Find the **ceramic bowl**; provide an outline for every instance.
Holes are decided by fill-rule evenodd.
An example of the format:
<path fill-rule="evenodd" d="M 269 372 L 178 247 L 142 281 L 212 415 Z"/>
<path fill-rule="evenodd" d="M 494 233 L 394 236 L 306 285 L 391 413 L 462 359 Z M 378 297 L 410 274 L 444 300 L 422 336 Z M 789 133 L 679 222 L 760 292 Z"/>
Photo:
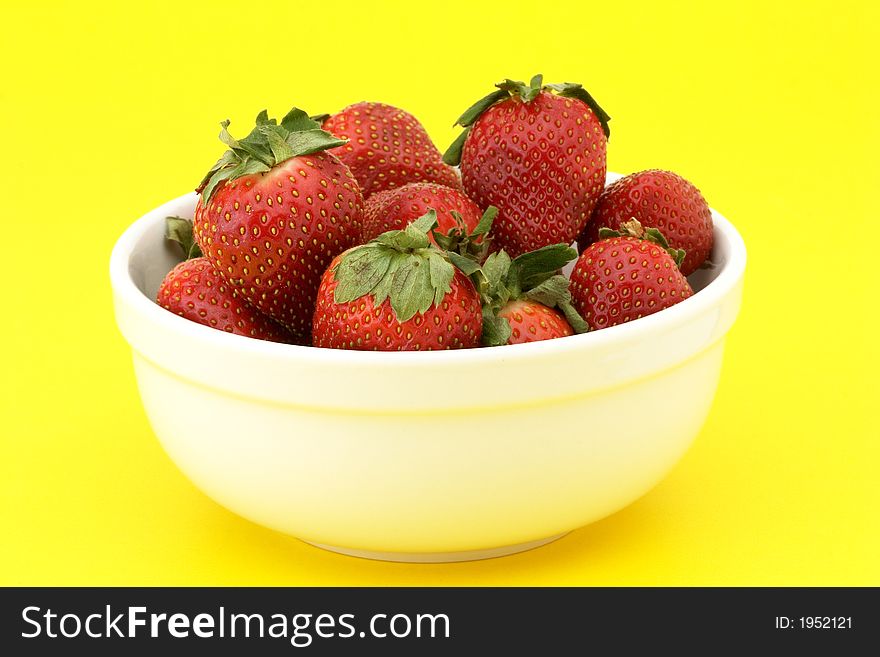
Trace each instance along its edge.
<path fill-rule="evenodd" d="M 192 216 L 197 196 L 189 193 L 154 210 L 135 222 L 119 239 L 112 254 L 110 271 L 118 326 L 131 347 L 141 397 L 152 427 L 170 457 L 195 485 L 226 508 L 254 522 L 337 552 L 374 558 L 407 561 L 455 561 L 503 555 L 535 547 L 617 511 L 646 493 L 670 471 L 699 433 L 716 392 L 725 338 L 739 311 L 746 255 L 744 244 L 734 227 L 714 210 L 713 266 L 689 277 L 697 293 L 681 303 L 646 318 L 596 332 L 537 343 L 460 351 L 383 353 L 332 350 L 271 343 L 217 331 L 176 316 L 153 302 L 160 282 L 180 258 L 176 248 L 162 238 L 166 215 Z"/>

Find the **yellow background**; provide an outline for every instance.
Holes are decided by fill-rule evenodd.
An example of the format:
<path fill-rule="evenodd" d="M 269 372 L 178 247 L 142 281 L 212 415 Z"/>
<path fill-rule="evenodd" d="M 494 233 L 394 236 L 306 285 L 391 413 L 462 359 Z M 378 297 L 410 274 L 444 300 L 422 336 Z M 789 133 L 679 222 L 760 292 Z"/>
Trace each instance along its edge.
<path fill-rule="evenodd" d="M 880 585 L 880 513 L 878 399 L 877 185 L 880 180 L 876 57 L 880 17 L 870 2 L 780 3 L 556 2 L 332 2 L 226 3 L 4 3 L 0 32 L 0 195 L 2 290 L 0 414 L 0 584 L 504 585 Z M 260 108 L 280 116 L 294 103 L 316 114 L 367 98 L 404 106 L 418 116 L 443 150 L 455 135 L 451 122 L 502 77 L 527 78 L 537 71 L 548 81 L 581 80 L 613 117 L 608 165 L 620 173 L 658 166 L 685 174 L 742 231 L 750 256 L 742 315 L 731 333 L 716 404 L 696 445 L 663 483 L 631 507 L 542 549 L 508 558 L 452 565 L 409 565 L 372 562 L 329 554 L 236 517 L 202 495 L 176 470 L 154 439 L 138 400 L 127 347 L 114 327 L 107 271 L 111 245 L 128 224 L 150 209 L 193 188 L 221 151 L 217 122 L 231 117 L 233 134 L 245 134 Z"/>

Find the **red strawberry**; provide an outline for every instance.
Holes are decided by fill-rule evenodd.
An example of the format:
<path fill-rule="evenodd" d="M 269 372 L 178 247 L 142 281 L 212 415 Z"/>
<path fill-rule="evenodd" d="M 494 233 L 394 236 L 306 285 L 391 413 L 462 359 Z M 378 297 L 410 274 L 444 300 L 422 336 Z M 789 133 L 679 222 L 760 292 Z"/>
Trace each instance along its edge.
<path fill-rule="evenodd" d="M 157 303 L 166 309 L 194 322 L 228 332 L 264 340 L 290 343 L 295 339 L 280 325 L 256 310 L 241 299 L 213 267 L 207 258 L 199 256 L 198 248 L 193 246 L 191 222 L 183 219 L 169 216 L 167 226 L 167 237 L 181 243 L 189 259 L 179 264 L 168 273 L 160 286 L 157 296 Z"/>
<path fill-rule="evenodd" d="M 344 143 L 323 130 L 302 111 L 295 108 L 278 125 L 263 112 L 257 117 L 257 127 L 244 139 L 237 141 L 226 131 L 228 121 L 224 122 L 220 139 L 230 147 L 198 187 L 201 195 L 195 214 L 196 236 L 201 249 L 237 292 L 255 307 L 283 324 L 298 336 L 308 337 L 320 276 L 334 257 L 358 242 L 363 199 L 349 168 L 324 150 Z"/>
<path fill-rule="evenodd" d="M 443 233 L 459 226 L 459 222 L 453 213 L 458 213 L 468 233 L 475 229 L 481 218 L 482 212 L 478 206 L 460 191 L 433 183 L 409 183 L 401 187 L 377 193 L 370 197 L 365 203 L 362 237 L 363 241 L 368 241 L 389 230 L 404 229 L 408 224 L 422 216 L 431 208 L 437 212 L 438 230 Z"/>
<path fill-rule="evenodd" d="M 601 195 L 591 220 L 578 240 L 581 250 L 599 239 L 599 230 L 604 227 L 617 230 L 626 222 L 635 217 L 645 228 L 656 228 L 664 234 L 672 247 L 684 249 L 687 253 L 680 269 L 686 276 L 698 269 L 708 257 L 713 245 L 713 227 L 711 214 L 708 204 L 695 186 L 677 174 L 661 170 L 647 170 L 626 176 L 608 186 Z"/>
<path fill-rule="evenodd" d="M 508 321 L 511 327 L 511 335 L 506 344 L 517 344 L 544 340 L 574 335 L 574 330 L 561 312 L 534 301 L 521 299 L 507 303 L 498 313 L 498 316 Z"/>
<path fill-rule="evenodd" d="M 675 251 L 671 255 L 663 237 L 654 229 L 644 231 L 637 220 L 622 225 L 627 235 L 606 238 L 603 230 L 601 238 L 582 252 L 571 275 L 571 292 L 574 305 L 594 330 L 605 328 L 650 315 L 675 304 L 691 296 L 693 291 L 678 266 L 685 255 L 683 251 Z"/>
<path fill-rule="evenodd" d="M 381 103 L 361 102 L 345 108 L 323 121 L 323 128 L 338 137 L 348 139 L 348 143 L 331 151 L 350 167 L 365 197 L 377 192 L 415 182 L 433 182 L 457 189 L 462 187 L 457 171 L 443 162 L 440 153 L 419 121 L 406 111 Z"/>
<path fill-rule="evenodd" d="M 466 129 L 443 156 L 448 164 L 460 164 L 465 193 L 481 207 L 493 205 L 500 209 L 493 233 L 495 244 L 515 256 L 555 243 L 572 243 L 586 225 L 604 186 L 609 117 L 579 84 L 543 85 L 539 74 L 529 84 L 508 80 L 498 84 L 498 90 L 474 104 L 456 121 Z"/>
<path fill-rule="evenodd" d="M 312 337 L 314 346 L 341 349 L 396 351 L 405 350 L 443 350 L 475 347 L 479 345 L 482 328 L 480 299 L 471 281 L 449 261 L 446 253 L 430 245 L 428 233 L 436 224 L 436 214 L 432 211 L 403 230 L 389 231 L 370 243 L 350 250 L 337 257 L 323 275 L 314 317 Z"/>
<path fill-rule="evenodd" d="M 565 244 L 557 244 L 544 247 L 511 260 L 505 251 L 492 253 L 480 268 L 463 266 L 471 275 L 481 293 L 483 305 L 483 345 L 490 346 L 530 342 L 566 336 L 587 331 L 588 326 L 572 305 L 568 279 L 558 273 L 560 269 L 577 256 L 576 250 Z"/>

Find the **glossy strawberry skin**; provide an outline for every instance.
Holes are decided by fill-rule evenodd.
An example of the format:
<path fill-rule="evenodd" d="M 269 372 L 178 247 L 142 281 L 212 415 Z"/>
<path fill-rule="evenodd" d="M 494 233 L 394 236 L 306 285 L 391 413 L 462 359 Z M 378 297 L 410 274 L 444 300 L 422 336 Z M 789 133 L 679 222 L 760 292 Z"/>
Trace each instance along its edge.
<path fill-rule="evenodd" d="M 231 333 L 263 340 L 290 343 L 295 341 L 294 337 L 279 324 L 262 314 L 242 300 L 204 256 L 182 262 L 168 273 L 160 286 L 156 301 L 162 307 L 182 317 L 206 326 Z"/>
<path fill-rule="evenodd" d="M 480 208 L 461 191 L 433 183 L 411 183 L 401 187 L 377 193 L 365 201 L 362 241 L 369 241 L 385 231 L 401 229 L 433 208 L 437 212 L 438 232 L 445 233 L 458 225 L 451 211 L 459 212 L 469 233 L 477 226 L 482 215 Z"/>
<path fill-rule="evenodd" d="M 349 139 L 349 143 L 329 151 L 348 165 L 358 182 L 365 198 L 375 193 L 414 182 L 432 182 L 461 190 L 461 181 L 456 170 L 443 162 L 441 155 L 422 125 L 414 116 L 401 109 L 381 103 L 362 102 L 347 107 L 326 119 L 323 124 L 323 129 L 341 138 Z"/>
<path fill-rule="evenodd" d="M 570 288 L 574 306 L 587 322 L 592 330 L 606 328 L 652 314 L 678 303 L 692 295 L 693 291 L 671 256 L 663 248 L 652 242 L 630 237 L 616 237 L 595 242 L 580 254 L 572 273 Z"/>
<path fill-rule="evenodd" d="M 573 242 L 586 225 L 604 186 L 606 170 L 606 138 L 599 120 L 584 101 L 541 91 L 532 102 L 525 103 L 516 95 L 491 106 L 473 124 L 464 144 L 461 159 L 461 169 L 465 193 L 480 207 L 496 206 L 500 211 L 492 229 L 496 248 L 503 248 L 513 257 L 551 244 Z"/>
<path fill-rule="evenodd" d="M 601 195 L 591 220 L 578 240 L 581 251 L 599 239 L 598 230 L 604 227 L 618 230 L 623 223 L 635 218 L 646 228 L 657 228 L 665 236 L 671 247 L 685 249 L 685 258 L 680 268 L 686 276 L 698 269 L 708 257 L 713 245 L 713 226 L 710 208 L 699 190 L 687 180 L 672 172 L 660 170 L 647 170 L 626 176 L 608 186 Z"/>
<path fill-rule="evenodd" d="M 302 338 L 308 337 L 320 277 L 332 259 L 346 249 L 358 243 L 363 209 L 363 199 L 357 184 L 348 168 L 332 155 L 322 152 L 288 159 L 265 173 L 249 175 L 225 183 L 214 192 L 206 208 L 200 200 L 195 212 L 194 233 L 200 248 L 242 298 Z"/>
<path fill-rule="evenodd" d="M 520 299 L 507 304 L 498 312 L 498 316 L 507 319 L 511 327 L 511 335 L 506 344 L 519 344 L 563 337 L 573 335 L 574 331 L 562 313 L 537 302 L 525 299 Z"/>
<path fill-rule="evenodd" d="M 435 305 L 423 314 L 418 314 L 403 322 L 398 321 L 387 299 L 376 308 L 372 296 L 367 295 L 346 304 L 337 304 L 333 297 L 337 284 L 333 270 L 340 259 L 338 257 L 324 273 L 318 295 L 313 325 L 312 346 L 339 349 L 382 351 L 427 351 L 479 347 L 482 330 L 482 314 L 479 296 L 470 280 L 457 269 L 452 281 L 451 291 L 446 294 L 439 306 Z"/>

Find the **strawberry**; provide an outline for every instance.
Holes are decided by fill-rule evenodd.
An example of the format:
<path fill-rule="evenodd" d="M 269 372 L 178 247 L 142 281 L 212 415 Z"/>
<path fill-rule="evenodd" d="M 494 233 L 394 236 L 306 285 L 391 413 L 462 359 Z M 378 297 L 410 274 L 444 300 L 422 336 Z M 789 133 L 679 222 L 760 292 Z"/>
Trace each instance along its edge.
<path fill-rule="evenodd" d="M 497 84 L 498 90 L 475 103 L 455 123 L 466 128 L 444 155 L 444 162 L 460 165 L 465 193 L 481 207 L 497 206 L 500 214 L 493 231 L 495 244 L 515 256 L 555 243 L 572 243 L 587 223 L 604 186 L 609 117 L 581 85 L 571 83 L 542 85 L 542 76 L 536 75 L 529 84 L 508 80 Z"/>
<path fill-rule="evenodd" d="M 160 286 L 157 296 L 157 303 L 166 309 L 194 322 L 228 332 L 264 340 L 289 343 L 295 341 L 293 336 L 280 325 L 256 310 L 242 299 L 213 267 L 208 259 L 202 256 L 192 237 L 192 225 L 190 221 L 176 217 L 168 217 L 166 221 L 166 237 L 181 244 L 188 259 L 180 263 L 168 273 Z"/>
<path fill-rule="evenodd" d="M 655 229 L 644 230 L 636 219 L 621 226 L 622 232 L 601 229 L 599 240 L 585 249 L 578 259 L 571 277 L 571 291 L 574 305 L 594 330 L 605 328 L 650 315 L 690 297 L 694 292 L 678 267 L 686 255 L 683 250 L 670 249 L 662 234 Z"/>
<path fill-rule="evenodd" d="M 498 311 L 498 317 L 505 319 L 511 327 L 511 334 L 506 344 L 515 344 L 538 341 L 574 335 L 574 330 L 561 312 L 537 302 L 525 299 L 509 302 Z"/>
<path fill-rule="evenodd" d="M 459 217 L 468 232 L 472 231 L 480 221 L 482 212 L 478 206 L 460 191 L 434 183 L 410 183 L 400 187 L 383 191 L 373 195 L 366 200 L 362 232 L 362 240 L 368 241 L 389 230 L 403 229 L 408 224 L 422 216 L 431 208 L 437 212 L 438 230 L 443 233 L 459 226 Z"/>
<path fill-rule="evenodd" d="M 573 307 L 568 280 L 558 271 L 577 256 L 577 252 L 566 244 L 555 244 L 519 256 L 512 260 L 504 250 L 490 254 L 481 268 L 461 262 L 460 267 L 471 276 L 480 292 L 483 305 L 483 345 L 490 346 L 530 342 L 566 336 L 587 331 L 589 327 Z M 458 254 L 451 254 L 453 261 L 459 263 Z"/>
<path fill-rule="evenodd" d="M 672 247 L 685 249 L 686 255 L 681 267 L 682 273 L 687 276 L 700 267 L 709 256 L 713 243 L 713 225 L 709 206 L 697 188 L 684 178 L 672 172 L 660 170 L 647 170 L 626 176 L 609 185 L 601 195 L 591 220 L 577 241 L 582 250 L 599 239 L 599 229 L 604 227 L 617 230 L 626 222 L 635 217 L 645 228 L 656 228 L 664 234 Z"/>
<path fill-rule="evenodd" d="M 360 102 L 326 118 L 323 122 L 324 129 L 341 138 L 348 139 L 348 143 L 330 151 L 350 167 L 366 198 L 375 193 L 414 182 L 432 182 L 461 190 L 461 183 L 457 171 L 443 162 L 439 151 L 433 143 L 421 123 L 412 115 L 401 109 L 381 103 Z"/>
<path fill-rule="evenodd" d="M 443 350 L 475 347 L 479 345 L 482 329 L 480 299 L 470 279 L 451 263 L 445 252 L 431 245 L 427 234 L 437 225 L 436 213 L 432 210 L 402 230 L 389 231 L 367 244 L 349 250 L 336 258 L 324 274 L 320 286 L 314 318 L 312 336 L 314 346 L 342 349 L 396 351 L 405 350 Z"/>
<path fill-rule="evenodd" d="M 349 168 L 325 150 L 346 143 L 324 131 L 301 110 L 294 108 L 278 124 L 263 111 L 257 118 L 255 129 L 243 140 L 234 140 L 227 131 L 228 121 L 224 121 L 220 138 L 230 148 L 205 177 L 198 190 L 201 194 L 195 213 L 196 238 L 203 252 L 241 297 L 303 338 L 308 336 L 320 277 L 332 258 L 358 242 L 363 199 Z"/>

